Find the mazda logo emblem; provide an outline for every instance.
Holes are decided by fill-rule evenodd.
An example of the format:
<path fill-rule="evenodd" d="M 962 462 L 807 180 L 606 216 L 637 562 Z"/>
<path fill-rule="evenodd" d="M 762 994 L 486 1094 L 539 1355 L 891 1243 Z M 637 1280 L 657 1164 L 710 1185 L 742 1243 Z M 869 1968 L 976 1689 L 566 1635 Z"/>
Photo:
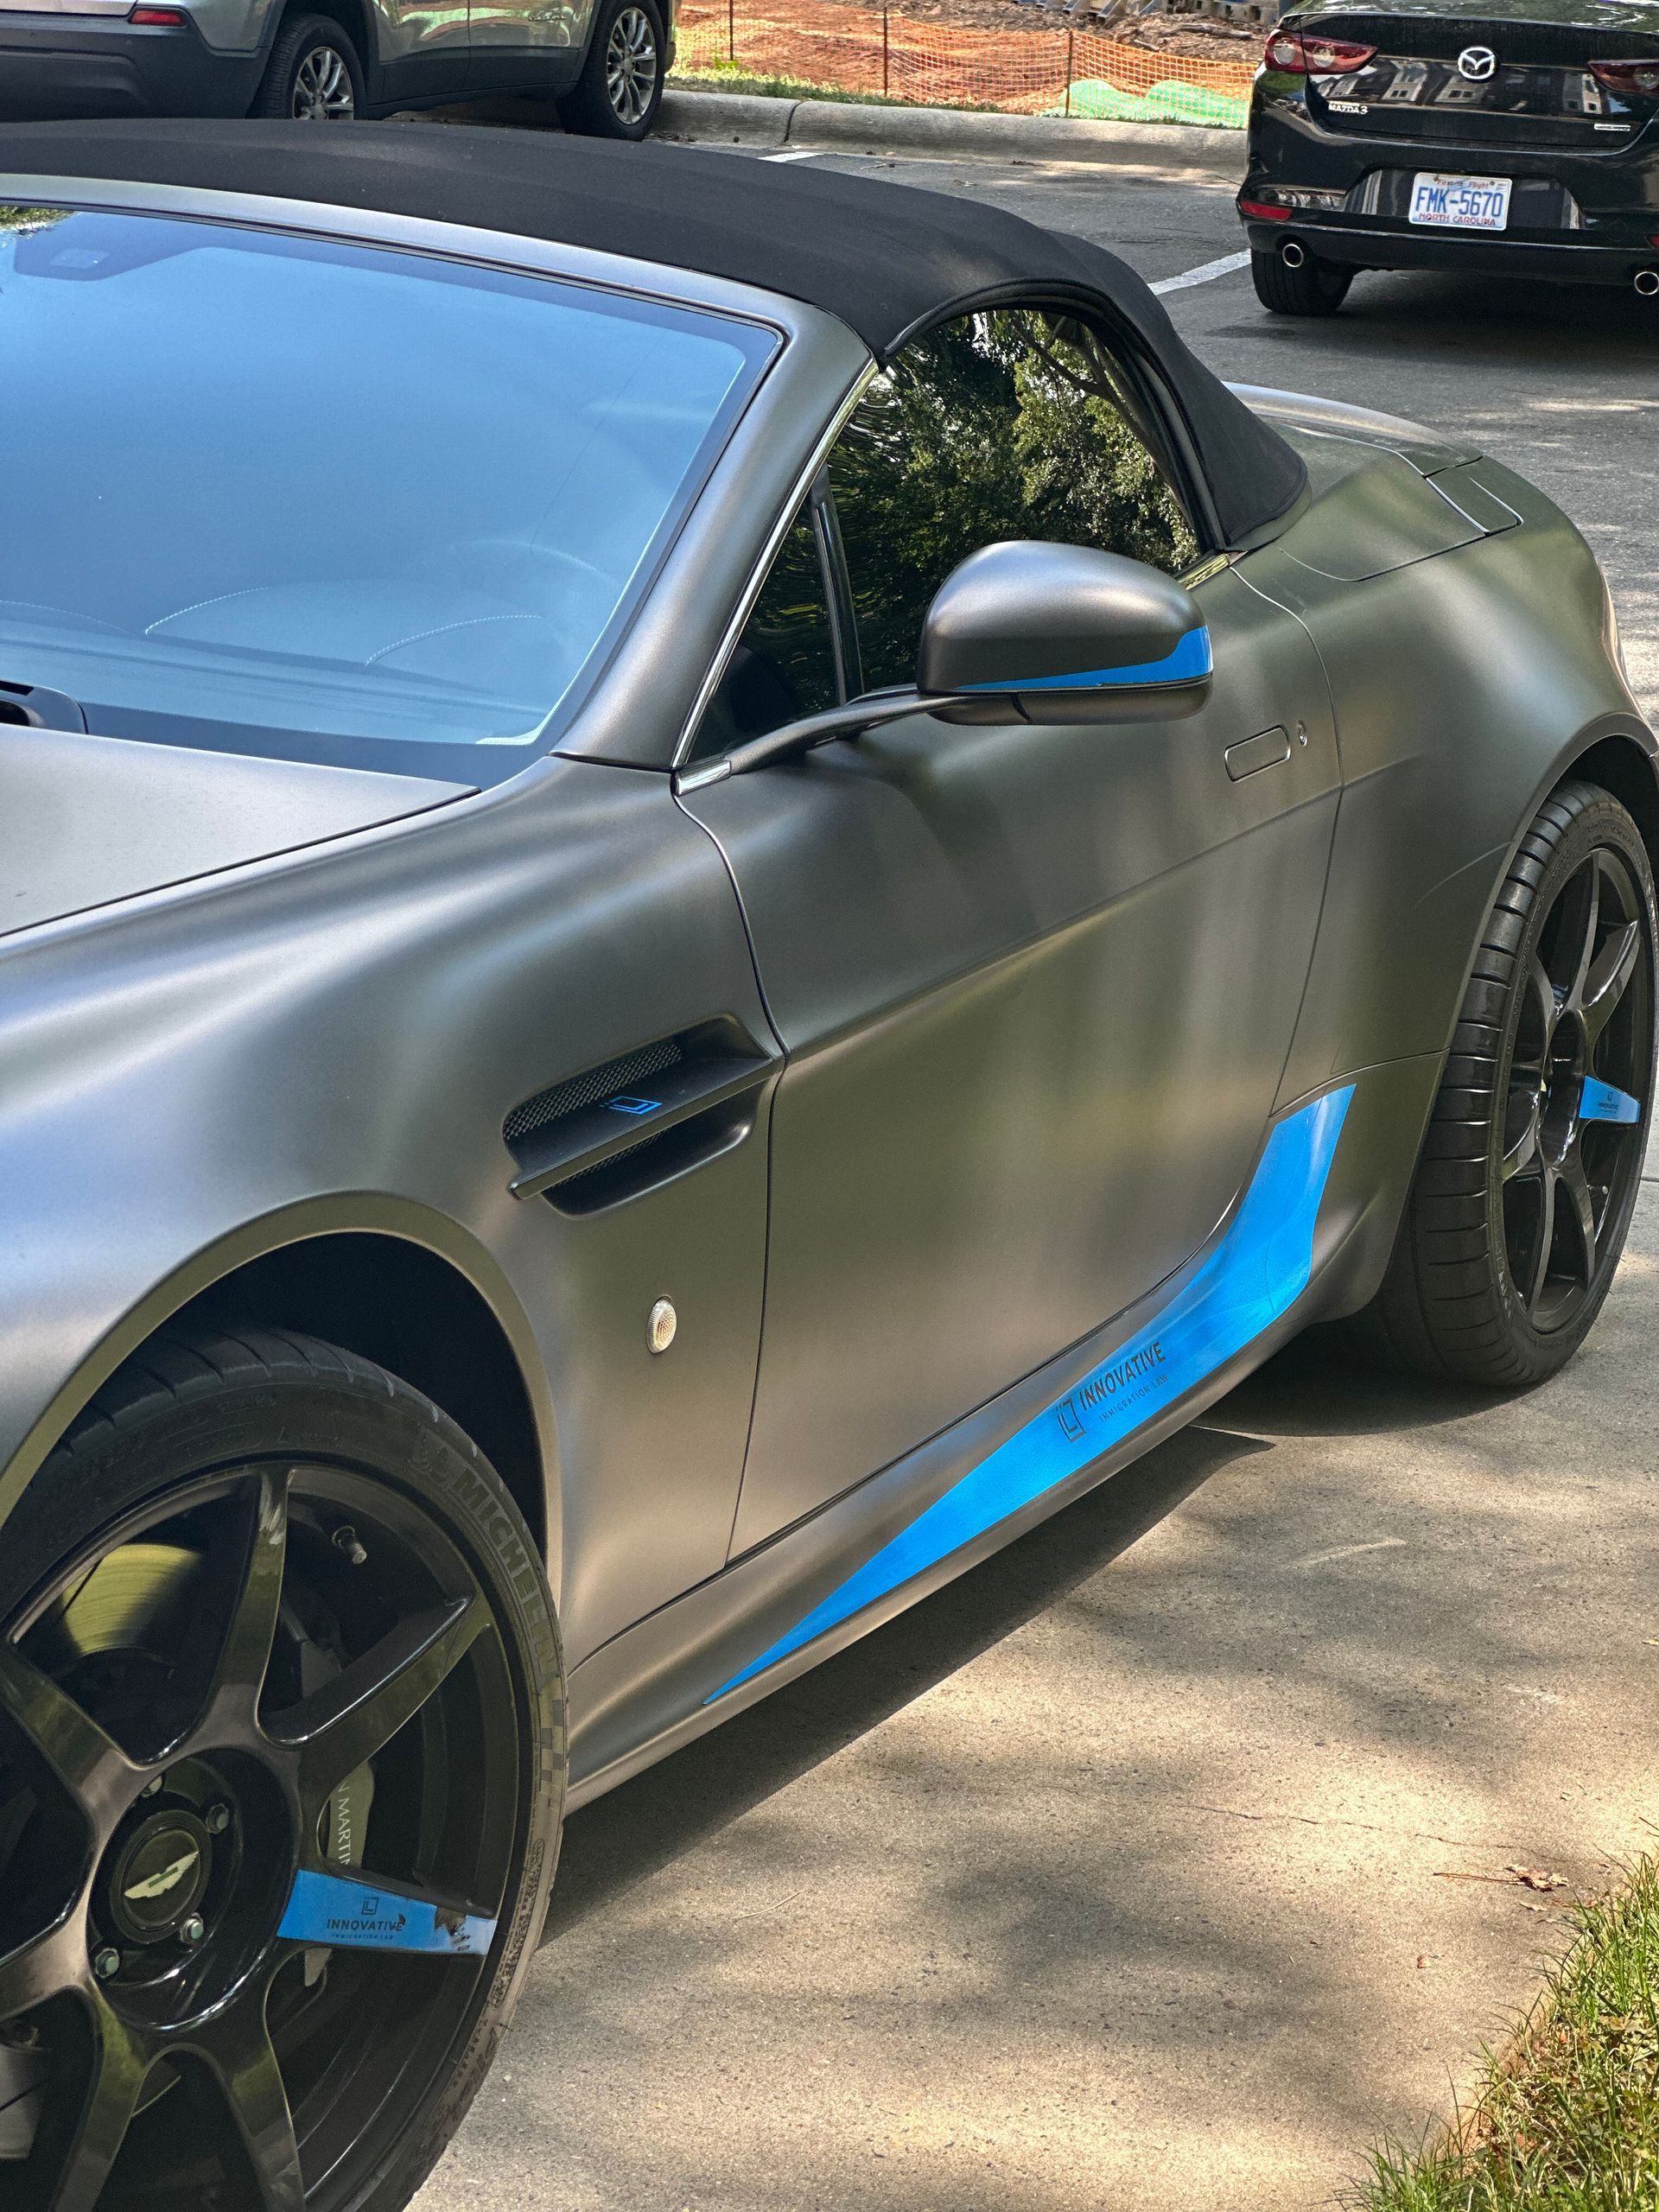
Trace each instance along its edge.
<path fill-rule="evenodd" d="M 1460 75 L 1472 82 L 1488 81 L 1495 75 L 1498 59 L 1491 48 L 1474 46 L 1464 50 L 1458 58 L 1456 66 Z"/>

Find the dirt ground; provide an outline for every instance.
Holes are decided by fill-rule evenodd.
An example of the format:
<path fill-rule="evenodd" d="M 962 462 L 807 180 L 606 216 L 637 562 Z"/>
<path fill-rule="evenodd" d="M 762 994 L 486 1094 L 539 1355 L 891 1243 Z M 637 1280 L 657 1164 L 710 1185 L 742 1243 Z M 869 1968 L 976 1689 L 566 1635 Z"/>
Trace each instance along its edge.
<path fill-rule="evenodd" d="M 1169 54 L 1215 61 L 1236 61 L 1253 56 L 1262 34 L 1191 15 L 1175 16 L 1132 10 L 1110 22 L 1111 0 L 1096 6 L 1085 0 L 1071 8 L 1062 0 L 889 0 L 890 15 L 918 21 L 979 29 L 1001 29 L 1025 33 L 1049 29 L 1059 36 L 1070 29 L 1104 32 L 1125 42 Z M 879 16 L 883 0 L 851 0 L 852 3 Z"/>

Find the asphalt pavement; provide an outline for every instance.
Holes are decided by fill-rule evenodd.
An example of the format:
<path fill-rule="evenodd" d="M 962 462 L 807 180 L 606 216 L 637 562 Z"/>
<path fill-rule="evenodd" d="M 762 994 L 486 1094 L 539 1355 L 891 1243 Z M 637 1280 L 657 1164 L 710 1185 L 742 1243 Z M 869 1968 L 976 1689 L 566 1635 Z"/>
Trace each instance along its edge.
<path fill-rule="evenodd" d="M 571 1821 L 548 1939 L 499 2064 L 419 2209 L 423 2212 L 1276 2212 L 1331 2202 L 1381 2132 L 1414 2135 L 1440 2113 L 1566 1934 L 1562 1902 L 1652 1840 L 1659 1678 L 1659 1192 L 1649 1181 L 1611 1301 L 1586 1351 L 1552 1385 L 1515 1401 L 1351 1374 L 1295 1347 L 1182 1437 L 921 1607 Z M 1613 581 L 1632 677 L 1659 709 L 1655 477 L 1659 313 L 1629 296 L 1427 276 L 1362 276 L 1338 320 L 1306 327 L 1268 318 L 1236 268 L 1165 294 L 1178 327 L 1221 374 L 1381 406 L 1463 434 L 1543 485 L 1586 531 Z M 842 160 L 836 165 L 993 200 L 1107 243 L 1160 283 L 1236 255 L 1242 243 L 1225 185 L 1142 172 Z"/>

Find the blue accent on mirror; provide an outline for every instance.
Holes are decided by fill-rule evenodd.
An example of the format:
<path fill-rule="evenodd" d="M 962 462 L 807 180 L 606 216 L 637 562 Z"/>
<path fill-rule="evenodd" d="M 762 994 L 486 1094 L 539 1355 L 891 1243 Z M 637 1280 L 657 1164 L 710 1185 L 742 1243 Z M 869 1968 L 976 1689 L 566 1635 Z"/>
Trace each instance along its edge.
<path fill-rule="evenodd" d="M 1625 1092 L 1593 1077 L 1586 1077 L 1583 1081 L 1579 1116 L 1582 1120 L 1630 1125 L 1638 1123 L 1642 1116 L 1639 1101 Z"/>
<path fill-rule="evenodd" d="M 1202 626 L 1188 632 L 1168 656 L 1160 661 L 1121 667 L 964 686 L 965 691 L 1007 693 L 1040 690 L 1069 690 L 1192 683 L 1206 678 L 1213 672 L 1213 658 L 1208 626 Z"/>
<path fill-rule="evenodd" d="M 632 1096 L 616 1096 L 607 1102 L 607 1109 L 633 1117 L 641 1117 L 660 1110 L 661 1102 Z"/>
<path fill-rule="evenodd" d="M 1311 1279 L 1314 1226 L 1354 1085 L 1348 1084 L 1311 1102 L 1274 1128 L 1240 1204 L 1216 1246 L 1147 1325 L 953 1485 L 792 1627 L 704 1701 L 710 1704 L 953 1553 L 1087 1467 L 1233 1358 L 1294 1306 Z"/>
<path fill-rule="evenodd" d="M 498 1925 L 496 1919 L 465 1914 L 377 1886 L 371 1878 L 345 1877 L 302 1870 L 297 1872 L 278 1931 L 280 1936 L 310 1945 L 381 1950 L 401 1950 L 432 1955 L 482 1958 L 488 1955 Z"/>

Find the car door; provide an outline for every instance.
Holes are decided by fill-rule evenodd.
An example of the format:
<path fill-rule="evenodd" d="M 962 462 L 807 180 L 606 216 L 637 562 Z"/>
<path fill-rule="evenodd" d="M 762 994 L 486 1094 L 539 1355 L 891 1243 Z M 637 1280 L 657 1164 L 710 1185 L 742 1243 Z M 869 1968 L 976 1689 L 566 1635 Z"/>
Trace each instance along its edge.
<path fill-rule="evenodd" d="M 498 90 L 563 91 L 568 88 L 570 50 L 582 45 L 592 12 L 592 0 L 470 0 L 469 22 L 471 56 L 468 89 L 480 92 Z"/>
<path fill-rule="evenodd" d="M 372 18 L 381 75 L 378 98 L 385 104 L 454 97 L 468 88 L 471 35 L 467 0 L 376 0 Z"/>
<path fill-rule="evenodd" d="M 1110 727 L 957 727 L 920 715 L 782 766 L 697 787 L 685 801 L 722 846 L 742 901 L 772 1023 L 790 1057 L 773 1108 L 767 1295 L 754 1416 L 734 1543 L 741 1553 L 950 1424 L 1153 1288 L 1205 1243 L 1245 1180 L 1273 1107 L 1310 961 L 1339 782 L 1329 696 L 1319 660 L 1299 623 L 1249 587 L 1248 563 L 1208 562 L 1143 369 L 1076 315 L 1019 308 L 962 317 L 915 343 L 869 385 L 833 456 L 812 519 L 791 533 L 698 741 L 705 753 L 836 696 L 909 681 L 925 604 L 947 572 L 981 543 L 1025 537 L 1094 543 L 1187 575 L 1212 637 L 1216 676 L 1207 703 L 1187 720 Z"/>

